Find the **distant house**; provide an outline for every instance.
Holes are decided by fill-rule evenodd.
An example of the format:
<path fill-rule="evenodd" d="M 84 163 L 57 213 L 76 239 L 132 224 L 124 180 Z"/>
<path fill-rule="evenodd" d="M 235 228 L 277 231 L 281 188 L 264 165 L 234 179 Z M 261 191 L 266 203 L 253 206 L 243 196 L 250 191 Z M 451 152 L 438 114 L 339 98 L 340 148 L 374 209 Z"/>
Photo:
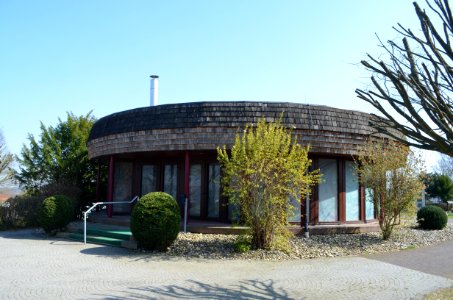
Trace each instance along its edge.
<path fill-rule="evenodd" d="M 0 202 L 2 202 L 6 201 L 9 197 L 8 195 L 4 194 L 0 194 Z"/>
<path fill-rule="evenodd" d="M 189 203 L 189 215 L 191 219 L 226 221 L 231 220 L 232 210 L 227 198 L 223 196 L 220 181 L 222 171 L 216 157 L 216 147 L 225 145 L 230 148 L 234 143 L 235 134 L 248 123 L 255 123 L 264 116 L 267 121 L 274 121 L 282 117 L 282 123 L 298 135 L 298 141 L 303 145 L 310 145 L 310 157 L 313 162 L 313 168 L 319 168 L 324 175 L 324 182 L 314 188 L 310 201 L 310 224 L 351 224 L 364 223 L 375 219 L 374 207 L 366 198 L 365 190 L 358 182 L 353 159 L 358 147 L 364 143 L 373 131 L 369 124 L 371 115 L 356 111 L 338 109 L 324 106 L 274 102 L 196 102 L 145 107 L 115 113 L 100 119 L 93 126 L 88 143 L 88 150 L 90 158 L 109 167 L 108 201 L 123 201 L 154 191 L 165 191 L 179 200 L 187 196 Z M 298 214 L 290 221 L 303 224 L 305 216 L 305 200 L 298 204 L 293 201 Z M 113 205 L 110 214 L 128 214 L 131 208 L 127 205 Z"/>

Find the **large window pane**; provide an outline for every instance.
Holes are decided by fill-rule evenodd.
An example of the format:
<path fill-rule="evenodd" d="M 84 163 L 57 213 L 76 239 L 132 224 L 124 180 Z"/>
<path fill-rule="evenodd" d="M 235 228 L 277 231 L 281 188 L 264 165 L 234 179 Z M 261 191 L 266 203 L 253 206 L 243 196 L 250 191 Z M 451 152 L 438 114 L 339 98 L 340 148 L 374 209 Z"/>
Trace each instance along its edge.
<path fill-rule="evenodd" d="M 113 201 L 115 202 L 130 201 L 132 197 L 132 172 L 133 170 L 132 163 L 128 162 L 117 162 L 115 165 L 114 184 L 113 197 Z M 117 204 L 113 206 L 113 212 L 125 213 L 130 212 L 130 204 Z"/>
<path fill-rule="evenodd" d="M 293 208 L 292 212 L 294 213 L 288 219 L 289 222 L 300 222 L 301 220 L 301 203 L 296 198 L 292 197 L 290 197 L 290 204 Z M 300 200 L 300 198 L 298 199 Z"/>
<path fill-rule="evenodd" d="M 354 162 L 350 161 L 346 161 L 345 164 L 346 198 L 346 221 L 358 221 L 360 217 L 359 202 L 359 184 Z"/>
<path fill-rule="evenodd" d="M 169 194 L 174 197 L 175 200 L 177 200 L 177 165 L 175 164 L 164 165 L 164 192 Z"/>
<path fill-rule="evenodd" d="M 373 193 L 372 189 L 366 188 L 365 191 L 366 198 L 365 205 L 365 215 L 367 220 L 370 220 L 375 218 L 374 212 L 374 208 Z"/>
<path fill-rule="evenodd" d="M 208 173 L 208 217 L 215 218 L 219 217 L 220 190 L 220 165 L 216 163 L 217 164 L 209 164 Z"/>
<path fill-rule="evenodd" d="M 323 176 L 323 182 L 319 186 L 319 192 L 318 194 L 319 200 L 318 215 L 319 213 L 318 220 L 321 222 L 330 222 L 338 220 L 338 195 L 337 172 L 337 161 L 334 159 L 319 159 L 319 167 Z"/>
<path fill-rule="evenodd" d="M 157 184 L 157 171 L 155 166 L 153 165 L 143 165 L 142 172 L 142 180 L 141 191 L 141 195 L 144 195 L 151 192 L 155 192 L 157 189 L 156 190 Z"/>
<path fill-rule="evenodd" d="M 190 190 L 189 215 L 192 216 L 200 216 L 201 208 L 201 165 L 199 164 L 195 164 L 190 166 Z"/>

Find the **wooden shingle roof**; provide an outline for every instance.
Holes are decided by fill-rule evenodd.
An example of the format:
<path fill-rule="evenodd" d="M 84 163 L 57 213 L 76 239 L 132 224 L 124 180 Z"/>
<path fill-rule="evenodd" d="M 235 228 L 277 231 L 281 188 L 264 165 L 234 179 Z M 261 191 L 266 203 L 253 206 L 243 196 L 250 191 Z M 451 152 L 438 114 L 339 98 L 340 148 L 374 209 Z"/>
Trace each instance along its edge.
<path fill-rule="evenodd" d="M 115 113 L 100 119 L 94 125 L 89 138 L 91 140 L 113 134 L 160 129 L 188 128 L 193 127 L 244 127 L 248 123 L 256 123 L 260 118 L 265 117 L 267 121 L 274 121 L 282 117 L 282 123 L 288 127 L 306 130 L 338 131 L 361 134 L 368 134 L 373 131 L 369 126 L 369 114 L 356 111 L 339 109 L 325 106 L 291 103 L 267 102 L 252 102 L 200 102 L 162 105 L 153 107 L 144 107 Z"/>

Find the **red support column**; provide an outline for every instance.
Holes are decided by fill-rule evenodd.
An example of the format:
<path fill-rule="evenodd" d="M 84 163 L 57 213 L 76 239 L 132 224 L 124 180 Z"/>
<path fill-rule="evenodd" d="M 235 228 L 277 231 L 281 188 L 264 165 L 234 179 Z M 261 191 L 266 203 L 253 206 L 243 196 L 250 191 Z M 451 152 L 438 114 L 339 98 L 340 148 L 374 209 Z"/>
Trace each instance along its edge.
<path fill-rule="evenodd" d="M 101 178 L 100 171 L 101 167 L 99 159 L 97 162 L 97 170 L 96 187 L 96 197 L 95 201 L 98 202 L 100 202 L 100 182 Z M 98 211 L 100 210 L 100 206 L 97 206 L 96 209 L 96 211 Z"/>
<path fill-rule="evenodd" d="M 114 157 L 112 156 L 110 156 L 109 166 L 108 185 L 107 201 L 110 202 L 114 201 L 113 200 L 113 194 L 114 174 L 114 170 L 115 166 Z M 112 205 L 108 205 L 107 208 L 107 213 L 109 218 L 111 218 L 113 214 Z"/>
<path fill-rule="evenodd" d="M 185 167 L 184 186 L 184 190 L 185 196 L 187 200 L 187 210 L 189 210 L 188 209 L 190 202 L 190 158 L 189 153 L 187 150 L 185 153 Z M 185 207 L 183 207 L 184 213 L 185 214 L 187 214 L 187 224 L 188 222 L 188 211 L 187 211 L 185 211 Z"/>

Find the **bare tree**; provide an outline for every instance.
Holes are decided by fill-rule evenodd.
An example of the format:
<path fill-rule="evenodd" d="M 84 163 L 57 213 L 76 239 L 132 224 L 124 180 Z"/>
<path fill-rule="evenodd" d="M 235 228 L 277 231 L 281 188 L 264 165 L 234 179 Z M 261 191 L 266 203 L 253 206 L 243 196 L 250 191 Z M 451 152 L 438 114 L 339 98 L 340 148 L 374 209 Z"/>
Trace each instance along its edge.
<path fill-rule="evenodd" d="M 368 60 L 360 61 L 371 74 L 372 87 L 366 90 L 356 89 L 357 96 L 374 106 L 387 119 L 377 118 L 372 124 L 377 130 L 411 146 L 423 149 L 432 150 L 453 156 L 453 103 L 451 98 L 453 89 L 453 51 L 451 47 L 451 40 L 453 36 L 453 19 L 448 0 L 427 0 L 427 4 L 435 17 L 432 21 L 426 12 L 420 8 L 418 4 L 414 2 L 415 11 L 420 22 L 421 34 L 416 34 L 411 30 L 398 23 L 394 29 L 403 37 L 401 43 L 390 40 L 385 44 L 381 42 L 381 46 L 386 50 L 389 60 L 385 62 L 368 54 Z M 401 133 L 408 138 L 402 137 Z"/>
<path fill-rule="evenodd" d="M 13 161 L 13 155 L 7 152 L 6 145 L 6 144 L 2 135 L 0 131 L 0 186 L 1 186 L 11 179 L 12 179 L 12 173 L 10 169 L 10 167 Z"/>
<path fill-rule="evenodd" d="M 436 168 L 435 166 L 435 171 L 441 174 L 446 175 L 453 179 L 453 157 L 445 155 L 441 155 L 441 157 L 438 162 Z"/>

